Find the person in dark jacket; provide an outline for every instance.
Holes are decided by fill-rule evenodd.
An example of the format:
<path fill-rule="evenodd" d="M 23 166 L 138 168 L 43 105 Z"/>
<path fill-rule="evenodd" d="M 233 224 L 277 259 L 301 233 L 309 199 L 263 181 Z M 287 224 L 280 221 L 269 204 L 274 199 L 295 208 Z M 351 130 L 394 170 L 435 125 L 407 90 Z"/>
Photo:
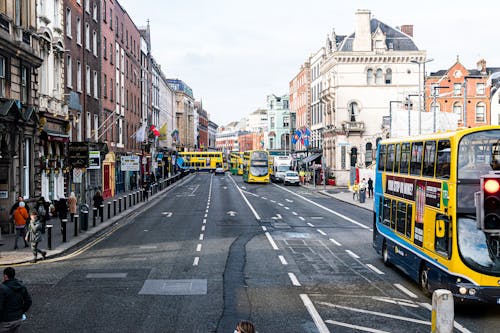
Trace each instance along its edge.
<path fill-rule="evenodd" d="M 42 231 L 41 233 L 42 226 L 38 216 L 38 212 L 35 210 L 30 211 L 30 221 L 28 227 L 28 233 L 26 236 L 26 240 L 30 242 L 32 251 L 34 258 L 30 261 L 33 263 L 37 263 L 37 256 L 39 252 L 45 260 L 47 252 L 38 248 L 38 244 L 43 240 Z"/>
<path fill-rule="evenodd" d="M 0 332 L 17 332 L 23 320 L 23 315 L 28 311 L 32 304 L 32 298 L 23 283 L 15 278 L 15 269 L 11 267 L 6 267 L 3 272 L 3 282 L 0 286 Z"/>
<path fill-rule="evenodd" d="M 96 191 L 95 195 L 93 197 L 93 208 L 94 206 L 97 210 L 97 216 L 102 217 L 101 209 L 101 205 L 103 205 L 103 198 L 100 191 Z"/>

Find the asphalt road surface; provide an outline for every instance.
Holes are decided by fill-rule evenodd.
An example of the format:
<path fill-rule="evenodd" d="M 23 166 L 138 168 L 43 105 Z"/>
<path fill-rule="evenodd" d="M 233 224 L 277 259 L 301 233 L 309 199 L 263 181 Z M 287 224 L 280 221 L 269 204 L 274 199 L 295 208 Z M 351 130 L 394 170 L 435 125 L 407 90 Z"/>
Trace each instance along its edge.
<path fill-rule="evenodd" d="M 258 332 L 431 332 L 431 301 L 419 290 L 417 285 L 396 269 L 384 266 L 379 255 L 372 248 L 372 213 L 368 211 L 305 189 L 274 184 L 244 184 L 241 177 L 201 173 L 190 175 L 139 211 L 134 211 L 103 234 L 62 257 L 31 265 L 17 267 L 18 275 L 29 287 L 35 302 L 23 327 L 23 332 L 232 332 L 240 319 L 250 319 L 256 324 Z M 498 306 L 456 307 L 455 332 L 499 332 L 500 314 Z"/>

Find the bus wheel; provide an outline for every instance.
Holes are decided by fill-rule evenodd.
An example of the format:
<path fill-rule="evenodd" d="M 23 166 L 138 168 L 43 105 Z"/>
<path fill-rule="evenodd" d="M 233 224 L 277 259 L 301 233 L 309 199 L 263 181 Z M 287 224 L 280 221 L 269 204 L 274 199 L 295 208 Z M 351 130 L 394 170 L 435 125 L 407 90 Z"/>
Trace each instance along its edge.
<path fill-rule="evenodd" d="M 384 265 L 386 266 L 390 266 L 389 257 L 389 255 L 387 245 L 385 239 L 384 241 L 382 251 L 382 256 Z"/>
<path fill-rule="evenodd" d="M 429 270 L 424 263 L 420 270 L 419 278 L 420 286 L 422 290 L 426 296 L 430 296 L 431 294 L 429 288 L 429 276 L 428 278 Z"/>

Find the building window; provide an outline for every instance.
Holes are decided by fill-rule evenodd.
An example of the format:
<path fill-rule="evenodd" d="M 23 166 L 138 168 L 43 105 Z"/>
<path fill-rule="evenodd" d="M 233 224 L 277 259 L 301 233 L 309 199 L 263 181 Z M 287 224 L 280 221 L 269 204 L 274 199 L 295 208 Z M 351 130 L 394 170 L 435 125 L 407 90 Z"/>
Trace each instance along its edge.
<path fill-rule="evenodd" d="M 27 103 L 28 101 L 28 95 L 29 79 L 28 77 L 29 73 L 28 68 L 24 66 L 22 66 L 21 69 L 21 102 L 23 103 Z"/>
<path fill-rule="evenodd" d="M 347 151 L 346 146 L 341 146 L 341 169 L 345 170 L 346 168 L 346 159 Z"/>
<path fill-rule="evenodd" d="M 476 86 L 476 94 L 479 95 L 485 95 L 485 84 L 483 83 L 477 83 Z"/>
<path fill-rule="evenodd" d="M 367 142 L 365 148 L 365 164 L 367 167 L 371 165 L 373 161 L 373 153 L 372 144 L 371 142 Z"/>
<path fill-rule="evenodd" d="M 355 122 L 357 121 L 357 117 L 359 113 L 359 108 L 357 103 L 355 102 L 351 102 L 349 105 L 348 109 L 349 111 L 349 116 L 350 122 Z"/>
<path fill-rule="evenodd" d="M 373 83 L 373 69 L 368 69 L 367 72 L 367 85 L 372 85 Z"/>
<path fill-rule="evenodd" d="M 440 110 L 440 103 L 436 102 L 435 104 L 434 101 L 431 105 L 431 112 L 439 112 Z"/>
<path fill-rule="evenodd" d="M 85 23 L 85 43 L 86 43 L 85 47 L 89 50 L 90 50 L 90 28 L 88 23 Z"/>
<path fill-rule="evenodd" d="M 93 95 L 95 99 L 98 99 L 98 78 L 97 71 L 93 71 Z"/>
<path fill-rule="evenodd" d="M 85 2 L 85 11 L 90 14 L 90 0 L 84 0 Z"/>
<path fill-rule="evenodd" d="M 375 84 L 382 84 L 383 82 L 383 73 L 382 69 L 377 69 L 376 72 L 375 80 Z"/>
<path fill-rule="evenodd" d="M 275 117 L 273 116 L 271 117 L 270 118 L 270 128 L 275 128 Z"/>
<path fill-rule="evenodd" d="M 32 156 L 31 151 L 31 140 L 30 138 L 26 138 L 24 143 L 23 160 L 23 179 L 23 197 L 26 199 L 30 197 L 30 189 L 31 179 L 30 175 L 31 161 Z"/>
<path fill-rule="evenodd" d="M 482 123 L 486 122 L 485 113 L 485 104 L 481 102 L 476 105 L 476 122 L 478 123 Z"/>
<path fill-rule="evenodd" d="M 93 32 L 93 53 L 96 58 L 97 56 L 97 51 L 98 53 L 97 46 L 97 34 L 95 30 Z"/>
<path fill-rule="evenodd" d="M 110 29 L 113 30 L 113 12 L 111 8 L 110 9 L 109 13 L 110 13 L 109 19 L 110 23 Z"/>
<path fill-rule="evenodd" d="M 90 66 L 86 66 L 86 91 L 87 95 L 91 96 L 91 73 Z"/>
<path fill-rule="evenodd" d="M 455 102 L 453 105 L 453 112 L 461 117 L 462 115 L 462 107 L 459 102 Z"/>
<path fill-rule="evenodd" d="M 80 61 L 77 61 L 77 91 L 80 92 L 82 91 L 82 67 Z"/>
<path fill-rule="evenodd" d="M 290 117 L 288 116 L 283 116 L 283 127 L 288 128 L 290 125 Z"/>
<path fill-rule="evenodd" d="M 110 99 L 112 103 L 113 101 L 113 88 L 114 90 L 113 80 L 114 79 L 110 78 Z"/>
<path fill-rule="evenodd" d="M 6 61 L 5 57 L 1 56 L 0 57 L 0 97 L 5 97 L 5 93 L 6 77 Z"/>
<path fill-rule="evenodd" d="M 97 17 L 98 15 L 97 4 L 94 3 L 93 8 L 93 19 L 96 23 L 97 21 L 98 18 Z"/>
<path fill-rule="evenodd" d="M 104 74 L 103 81 L 103 92 L 104 98 L 107 98 L 107 76 L 108 75 Z"/>
<path fill-rule="evenodd" d="M 392 82 L 392 69 L 388 68 L 386 71 L 385 83 L 387 84 L 391 84 Z"/>
<path fill-rule="evenodd" d="M 113 43 L 110 43 L 110 64 L 113 65 L 113 57 L 114 59 L 113 50 Z"/>
<path fill-rule="evenodd" d="M 103 3 L 103 14 L 104 12 L 103 18 L 103 22 L 105 22 L 106 24 L 107 20 L 107 3 L 106 1 L 108 0 L 104 0 Z"/>
<path fill-rule="evenodd" d="M 70 55 L 67 56 L 66 73 L 66 78 L 67 82 L 66 83 L 67 87 L 72 88 L 72 59 Z"/>
<path fill-rule="evenodd" d="M 107 41 L 106 37 L 103 37 L 103 47 L 104 47 L 103 51 L 103 55 L 104 59 L 107 59 Z"/>
<path fill-rule="evenodd" d="M 76 22 L 76 41 L 78 45 L 81 45 L 82 41 L 81 37 L 81 21 L 80 17 L 77 17 Z"/>
<path fill-rule="evenodd" d="M 94 114 L 94 128 L 93 132 L 94 136 L 94 139 L 97 143 L 98 139 L 98 135 L 99 121 L 98 114 Z"/>
<path fill-rule="evenodd" d="M 67 37 L 72 38 L 71 27 L 71 10 L 72 9 L 68 8 L 66 10 L 66 33 Z"/>
<path fill-rule="evenodd" d="M 458 96 L 461 95 L 462 84 L 460 83 L 454 83 L 453 86 L 453 94 L 454 96 Z"/>
<path fill-rule="evenodd" d="M 92 113 L 88 112 L 86 114 L 86 138 L 89 139 L 90 139 L 91 135 L 91 114 Z"/>

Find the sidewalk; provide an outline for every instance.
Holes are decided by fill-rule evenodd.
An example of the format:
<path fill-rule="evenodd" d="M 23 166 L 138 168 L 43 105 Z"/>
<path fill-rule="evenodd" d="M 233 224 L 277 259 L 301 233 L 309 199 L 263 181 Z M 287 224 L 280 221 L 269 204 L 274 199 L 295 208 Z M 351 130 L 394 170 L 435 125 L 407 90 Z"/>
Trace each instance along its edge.
<path fill-rule="evenodd" d="M 75 238 L 75 223 L 71 221 L 68 213 L 68 221 L 66 224 L 66 242 L 63 242 L 60 219 L 55 217 L 47 221 L 47 225 L 52 225 L 51 232 L 51 241 L 52 249 L 48 250 L 49 232 L 48 227 L 44 235 L 43 240 L 38 247 L 43 250 L 47 250 L 47 258 L 54 257 L 63 253 L 97 234 L 108 227 L 125 218 L 136 210 L 157 199 L 174 183 L 180 180 L 189 173 L 183 175 L 179 174 L 169 178 L 161 180 L 151 188 L 151 193 L 148 201 L 142 200 L 143 194 L 140 190 L 125 192 L 119 194 L 113 198 L 110 198 L 104 201 L 103 214 L 103 221 L 100 217 L 96 217 L 94 227 L 93 211 L 91 206 L 88 216 L 88 223 L 87 230 L 82 230 L 81 213 L 78 219 L 78 226 L 77 235 Z M 0 240 L 0 266 L 19 264 L 29 262 L 33 257 L 30 247 L 24 249 L 24 240 L 18 239 L 18 249 L 14 251 L 15 234 L 2 234 Z"/>
<path fill-rule="evenodd" d="M 315 192 L 317 192 L 325 195 L 357 206 L 368 210 L 373 211 L 373 198 L 366 197 L 365 203 L 360 203 L 359 200 L 353 200 L 353 193 L 346 187 L 326 185 L 317 185 L 315 186 L 311 184 L 305 184 L 301 186 Z"/>

